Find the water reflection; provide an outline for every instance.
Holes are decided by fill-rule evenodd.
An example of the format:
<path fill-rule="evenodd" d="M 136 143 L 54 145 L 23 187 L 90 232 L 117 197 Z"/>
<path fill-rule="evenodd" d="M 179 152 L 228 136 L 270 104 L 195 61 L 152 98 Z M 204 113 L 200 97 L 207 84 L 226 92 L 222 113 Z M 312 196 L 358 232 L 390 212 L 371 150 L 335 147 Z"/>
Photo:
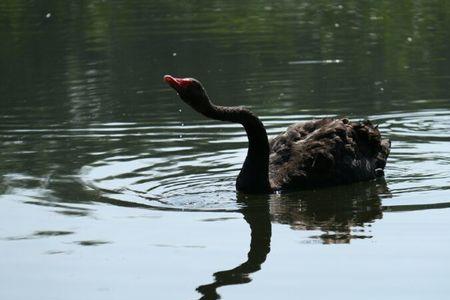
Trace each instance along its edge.
<path fill-rule="evenodd" d="M 214 282 L 209 284 L 198 286 L 197 291 L 204 295 L 199 299 L 219 299 L 220 297 L 216 290 L 220 287 L 230 285 L 247 283 L 251 281 L 250 274 L 259 271 L 267 256 L 270 251 L 271 231 L 271 226 L 269 196 L 257 196 L 249 197 L 239 194 L 238 199 L 244 206 L 241 211 L 250 227 L 251 233 L 250 249 L 247 256 L 247 261 L 232 269 L 214 273 Z"/>
<path fill-rule="evenodd" d="M 196 290 L 202 294 L 201 300 L 220 299 L 217 289 L 224 286 L 247 283 L 251 281 L 250 274 L 260 270 L 270 251 L 270 247 L 272 231 L 272 222 L 290 225 L 293 230 L 319 230 L 324 233 L 319 236 L 311 236 L 311 239 L 327 244 L 334 243 L 350 243 L 352 239 L 369 238 L 372 237 L 364 232 L 369 224 L 382 217 L 381 194 L 385 197 L 390 194 L 384 179 L 380 179 L 375 182 L 368 182 L 299 193 L 290 195 L 281 199 L 275 195 L 251 196 L 238 194 L 237 199 L 244 207 L 240 210 L 251 230 L 250 243 L 250 249 L 247 255 L 247 260 L 235 268 L 214 273 L 214 282 L 199 286 Z"/>
<path fill-rule="evenodd" d="M 383 177 L 375 182 L 366 182 L 343 186 L 335 187 L 313 191 L 306 191 L 299 194 L 293 194 L 287 195 L 280 201 L 271 201 L 270 206 L 270 210 L 272 221 L 283 224 L 288 224 L 293 230 L 319 230 L 324 233 L 320 235 L 311 237 L 318 239 L 323 243 L 350 243 L 351 239 L 371 238 L 371 235 L 366 232 L 365 226 L 377 220 L 382 218 L 382 208 L 381 195 L 384 198 L 390 197 L 390 192 Z"/>

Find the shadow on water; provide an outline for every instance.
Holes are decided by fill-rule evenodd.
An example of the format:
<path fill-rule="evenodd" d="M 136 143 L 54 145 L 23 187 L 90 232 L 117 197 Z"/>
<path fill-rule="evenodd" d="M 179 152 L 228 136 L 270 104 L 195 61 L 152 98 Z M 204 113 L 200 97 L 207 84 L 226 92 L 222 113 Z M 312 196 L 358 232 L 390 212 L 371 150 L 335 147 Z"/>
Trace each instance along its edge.
<path fill-rule="evenodd" d="M 376 182 L 363 183 L 351 185 L 287 195 L 275 195 L 249 196 L 238 194 L 238 200 L 243 206 L 241 212 L 250 227 L 251 233 L 250 249 L 247 256 L 247 260 L 235 268 L 214 273 L 214 282 L 199 286 L 196 290 L 202 294 L 201 300 L 220 299 L 217 289 L 224 286 L 249 283 L 251 279 L 249 275 L 260 270 L 270 251 L 272 228 L 272 223 L 289 224 L 293 230 L 320 230 L 325 233 L 317 237 L 310 237 L 324 243 L 350 243 L 351 239 L 366 238 L 371 238 L 371 235 L 364 235 L 364 226 L 382 218 L 383 212 L 380 195 L 389 196 L 389 191 L 384 179 Z M 355 227 L 359 227 L 358 234 L 351 233 Z"/>

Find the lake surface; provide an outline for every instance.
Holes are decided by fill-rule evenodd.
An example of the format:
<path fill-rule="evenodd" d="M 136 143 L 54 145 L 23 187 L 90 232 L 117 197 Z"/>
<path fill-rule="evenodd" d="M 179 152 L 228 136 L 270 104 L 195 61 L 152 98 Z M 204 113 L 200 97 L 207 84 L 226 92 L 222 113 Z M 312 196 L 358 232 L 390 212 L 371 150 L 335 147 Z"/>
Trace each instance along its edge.
<path fill-rule="evenodd" d="M 0 1 L 0 299 L 300 299 L 448 299 L 450 295 L 450 36 L 450 4 L 446 1 L 191 1 L 18 1 Z M 233 185 L 246 153 L 246 135 L 238 125 L 207 120 L 182 103 L 174 92 L 161 80 L 164 74 L 194 77 L 202 81 L 212 99 L 220 105 L 246 105 L 261 117 L 271 137 L 281 132 L 291 123 L 326 116 L 345 116 L 356 120 L 369 118 L 378 124 L 384 136 L 392 139 L 392 149 L 383 180 L 324 189 L 263 196 L 237 195 Z"/>

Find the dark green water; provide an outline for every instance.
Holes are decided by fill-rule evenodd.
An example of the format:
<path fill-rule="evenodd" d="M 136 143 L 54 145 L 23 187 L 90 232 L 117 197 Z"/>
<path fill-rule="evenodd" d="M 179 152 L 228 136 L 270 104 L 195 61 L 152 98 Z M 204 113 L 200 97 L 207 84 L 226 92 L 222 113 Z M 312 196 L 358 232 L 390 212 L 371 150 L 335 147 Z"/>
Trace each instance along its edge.
<path fill-rule="evenodd" d="M 450 112 L 450 1 L 153 1 L 24 1 L 2 0 L 0 10 L 0 299 L 219 299 L 299 299 L 448 299 L 450 292 Z M 246 137 L 239 126 L 204 119 L 182 103 L 162 81 L 163 74 L 199 78 L 217 104 L 248 106 L 262 118 L 270 135 L 276 135 L 293 122 L 331 115 L 345 115 L 352 119 L 371 118 L 394 143 L 384 180 L 319 190 L 267 196 L 236 195 L 233 184 L 246 152 Z"/>

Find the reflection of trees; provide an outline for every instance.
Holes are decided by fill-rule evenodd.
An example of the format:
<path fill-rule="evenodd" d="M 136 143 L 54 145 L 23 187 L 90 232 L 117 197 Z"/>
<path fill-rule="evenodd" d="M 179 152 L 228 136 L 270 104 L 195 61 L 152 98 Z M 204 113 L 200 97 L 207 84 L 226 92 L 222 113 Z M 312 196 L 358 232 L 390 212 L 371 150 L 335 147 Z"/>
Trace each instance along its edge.
<path fill-rule="evenodd" d="M 195 75 L 204 80 L 213 96 L 218 95 L 223 104 L 252 105 L 271 114 L 280 109 L 280 101 L 274 101 L 282 91 L 289 99 L 283 100 L 283 107 L 288 107 L 290 113 L 301 107 L 329 112 L 341 109 L 345 101 L 364 100 L 366 105 L 354 106 L 350 112 L 359 115 L 387 110 L 391 99 L 448 99 L 449 42 L 448 33 L 448 1 L 346 1 L 342 7 L 328 1 L 285 1 L 276 5 L 270 1 L 216 1 L 205 6 L 203 1 L 190 1 L 182 11 L 177 1 L 147 1 L 137 0 L 109 2 L 99 1 L 16 1 L 1 1 L 0 44 L 0 87 L 2 114 L 8 115 L 13 125 L 26 129 L 65 128 L 88 128 L 92 123 L 160 121 L 161 116 L 174 116 L 180 105 L 178 101 L 166 101 L 170 96 L 157 92 L 162 88 L 161 75 L 167 72 Z M 133 153 L 142 153 L 153 146 L 137 142 L 131 138 L 118 138 L 116 143 L 107 137 L 102 144 L 96 139 L 67 139 L 65 133 L 59 137 L 50 129 L 42 139 L 43 131 L 33 135 L 26 133 L 12 137 L 22 143 L 10 143 L 2 149 L 2 157 L 34 152 L 29 158 L 21 156 L 3 168 L 27 170 L 38 162 L 42 163 L 33 169 L 45 175 L 59 153 L 68 149 L 80 149 L 82 157 L 88 148 L 100 153 L 106 149 L 125 148 Z M 288 65 L 292 61 L 331 59 L 343 59 L 343 65 Z M 75 161 L 72 169 L 66 165 L 70 162 L 64 157 L 54 165 L 64 165 L 69 172 L 85 161 Z M 419 104 L 405 101 L 403 105 L 415 109 Z M 187 109 L 186 118 L 197 115 Z M 261 92 L 261 83 L 268 87 Z M 252 89 L 256 94 L 249 93 L 246 89 Z"/>
<path fill-rule="evenodd" d="M 211 78 L 208 84 L 213 90 L 222 87 L 213 85 L 224 79 L 237 86 L 233 91 L 243 91 L 254 83 L 243 81 L 232 66 L 239 65 L 242 73 L 252 72 L 251 79 L 264 68 L 271 67 L 272 75 L 279 76 L 273 68 L 280 65 L 285 72 L 293 72 L 292 77 L 284 77 L 281 83 L 295 99 L 303 99 L 317 105 L 327 101 L 327 94 L 345 100 L 350 94 L 360 96 L 372 103 L 381 97 L 386 103 L 393 97 L 384 98 L 378 93 L 382 87 L 385 93 L 395 92 L 396 99 L 404 99 L 408 95 L 425 98 L 437 98 L 441 92 L 447 93 L 447 78 L 449 66 L 448 21 L 448 1 L 422 0 L 404 2 L 394 1 L 366 1 L 350 0 L 341 5 L 324 0 L 312 1 L 285 1 L 276 5 L 271 1 L 218 1 L 206 4 L 201 1 L 186 2 L 183 11 L 176 0 L 142 1 L 138 0 L 110 2 L 27 1 L 2 1 L 0 8 L 3 12 L 0 24 L 0 39 L 5 42 L 0 47 L 0 55 L 6 63 L 0 62 L 0 76 L 5 82 L 0 87 L 1 95 L 13 88 L 17 92 L 39 90 L 46 92 L 63 88 L 62 75 L 77 76 L 75 65 L 81 66 L 81 71 L 88 71 L 94 67 L 86 67 L 89 62 L 110 73 L 112 81 L 104 92 L 123 96 L 122 91 L 136 92 L 161 87 L 161 74 L 172 71 L 190 73 L 204 79 Z M 288 66 L 288 61 L 333 59 L 345 60 L 342 66 Z M 92 79 L 92 73 L 81 72 L 85 77 L 80 81 Z M 217 52 L 234 54 L 222 56 L 217 60 Z M 222 70 L 218 78 L 214 78 L 215 70 Z M 259 88 L 260 82 L 256 80 L 252 88 Z M 275 100 L 266 107 L 279 105 Z M 46 12 L 51 12 L 51 18 L 45 19 Z M 286 84 L 285 80 L 291 80 L 297 84 Z M 243 92 L 235 101 L 242 101 Z M 171 55 L 178 51 L 177 59 Z"/>
<path fill-rule="evenodd" d="M 379 180 L 378 183 L 369 182 L 300 193 L 283 195 L 283 198 L 278 195 L 262 196 L 250 196 L 238 195 L 238 201 L 245 205 L 241 211 L 251 230 L 250 248 L 246 261 L 237 267 L 227 270 L 214 273 L 214 283 L 200 286 L 196 289 L 203 295 L 201 299 L 220 299 L 217 289 L 223 286 L 247 283 L 251 281 L 250 274 L 259 271 L 267 256 L 270 251 L 271 227 L 271 221 L 291 225 L 291 229 L 314 230 L 320 230 L 326 232 L 319 238 L 325 243 L 348 243 L 353 238 L 369 237 L 352 233 L 352 227 L 358 226 L 362 227 L 366 224 L 382 217 L 381 201 L 379 195 L 389 193 L 384 180 Z"/>

